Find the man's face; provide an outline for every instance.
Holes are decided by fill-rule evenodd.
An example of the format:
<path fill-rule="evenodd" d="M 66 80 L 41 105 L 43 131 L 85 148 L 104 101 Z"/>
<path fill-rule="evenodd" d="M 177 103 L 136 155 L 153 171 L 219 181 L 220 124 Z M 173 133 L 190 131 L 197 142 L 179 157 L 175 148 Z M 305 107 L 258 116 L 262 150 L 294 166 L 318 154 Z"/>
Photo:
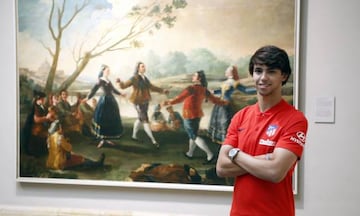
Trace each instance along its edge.
<path fill-rule="evenodd" d="M 37 98 L 36 102 L 38 105 L 42 105 L 45 104 L 45 98 L 43 97 L 38 99 Z"/>
<path fill-rule="evenodd" d="M 146 70 L 146 68 L 144 64 L 139 64 L 138 71 L 139 73 L 144 74 Z"/>
<path fill-rule="evenodd" d="M 254 65 L 253 74 L 253 79 L 255 83 L 256 88 L 259 94 L 263 96 L 267 96 L 276 93 L 281 93 L 282 82 L 286 79 L 286 76 L 282 74 L 281 70 L 279 69 L 274 68 L 270 68 L 265 65 L 260 64 L 256 64 Z"/>
<path fill-rule="evenodd" d="M 62 100 L 67 100 L 68 93 L 66 91 L 62 91 L 64 92 L 61 92 L 61 96 Z"/>
<path fill-rule="evenodd" d="M 195 72 L 192 77 L 192 82 L 196 82 L 200 80 L 198 73 Z"/>

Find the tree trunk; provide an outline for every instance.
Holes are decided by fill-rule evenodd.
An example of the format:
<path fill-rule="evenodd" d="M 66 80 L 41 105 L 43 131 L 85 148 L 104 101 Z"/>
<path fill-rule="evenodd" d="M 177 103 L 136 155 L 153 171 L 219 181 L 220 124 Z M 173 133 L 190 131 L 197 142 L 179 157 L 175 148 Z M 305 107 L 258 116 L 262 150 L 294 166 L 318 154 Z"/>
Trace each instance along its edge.
<path fill-rule="evenodd" d="M 64 89 L 68 89 L 70 86 L 76 79 L 81 73 L 89 62 L 91 58 L 91 56 L 90 54 L 86 54 L 80 64 L 77 66 L 75 71 L 64 81 L 56 91 L 57 92 L 59 92 Z"/>

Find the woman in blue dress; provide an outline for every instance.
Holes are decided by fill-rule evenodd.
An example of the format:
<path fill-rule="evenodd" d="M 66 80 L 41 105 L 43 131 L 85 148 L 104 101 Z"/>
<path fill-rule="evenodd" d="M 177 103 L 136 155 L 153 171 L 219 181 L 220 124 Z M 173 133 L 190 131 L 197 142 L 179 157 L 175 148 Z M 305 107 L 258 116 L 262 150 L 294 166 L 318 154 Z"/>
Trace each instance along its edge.
<path fill-rule="evenodd" d="M 232 117 L 236 110 L 233 110 L 231 100 L 231 96 L 234 91 L 238 89 L 240 83 L 239 78 L 238 71 L 236 66 L 230 66 L 226 69 L 225 74 L 226 80 L 222 83 L 221 88 L 214 91 L 214 95 L 220 95 L 221 99 L 231 102 L 227 105 L 223 106 L 218 105 L 214 105 L 211 116 L 207 133 L 214 142 L 221 144 L 225 138 L 228 127 Z"/>
<path fill-rule="evenodd" d="M 92 125 L 92 132 L 100 141 L 96 147 L 100 148 L 106 143 L 113 145 L 115 144 L 109 140 L 114 139 L 120 138 L 123 133 L 123 127 L 118 104 L 113 94 L 122 95 L 117 89 L 115 89 L 108 77 L 110 73 L 110 68 L 106 65 L 102 65 L 100 72 L 98 76 L 98 81 L 94 87 L 91 90 L 89 94 L 85 100 L 91 99 L 96 93 L 99 88 L 102 88 L 103 92 L 103 95 L 101 95 L 96 106 L 94 113 Z"/>

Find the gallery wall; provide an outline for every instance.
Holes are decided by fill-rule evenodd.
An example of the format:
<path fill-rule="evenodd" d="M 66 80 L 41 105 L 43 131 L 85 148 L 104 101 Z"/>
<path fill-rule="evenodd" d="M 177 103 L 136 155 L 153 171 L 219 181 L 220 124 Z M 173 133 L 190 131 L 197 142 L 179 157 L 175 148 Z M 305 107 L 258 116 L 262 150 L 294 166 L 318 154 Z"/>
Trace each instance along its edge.
<path fill-rule="evenodd" d="M 299 105 L 309 120 L 309 131 L 304 155 L 302 159 L 299 174 L 299 193 L 296 197 L 296 208 L 297 215 L 311 216 L 324 215 L 359 215 L 360 211 L 358 196 L 360 192 L 360 169 L 356 166 L 360 164 L 360 147 L 358 134 L 360 130 L 359 87 L 360 33 L 359 25 L 360 15 L 360 1 L 356 0 L 339 1 L 335 0 L 318 0 L 314 1 L 301 1 L 301 29 L 300 84 Z M 0 38 L 1 91 L 2 95 L 0 134 L 0 163 L 1 167 L 0 206 L 25 207 L 70 208 L 154 212 L 163 212 L 167 214 L 196 215 L 228 215 L 231 199 L 231 193 L 225 192 L 167 190 L 163 189 L 159 190 L 136 188 L 83 186 L 75 185 L 21 184 L 16 181 L 16 144 L 17 140 L 16 129 L 16 67 L 15 0 L 1 0 L 0 5 L 0 28 L 2 32 Z M 335 97 L 335 123 L 315 123 L 315 100 L 319 97 Z"/>

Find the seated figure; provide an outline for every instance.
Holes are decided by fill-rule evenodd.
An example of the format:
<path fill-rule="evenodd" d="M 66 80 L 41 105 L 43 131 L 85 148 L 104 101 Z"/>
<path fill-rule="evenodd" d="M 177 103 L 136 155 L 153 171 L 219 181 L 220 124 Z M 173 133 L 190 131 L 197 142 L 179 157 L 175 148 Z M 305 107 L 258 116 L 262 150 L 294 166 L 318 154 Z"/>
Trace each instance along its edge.
<path fill-rule="evenodd" d="M 48 131 L 49 135 L 47 141 L 48 153 L 48 157 L 46 163 L 46 167 L 50 169 L 59 170 L 71 169 L 80 168 L 90 168 L 101 167 L 104 163 L 105 155 L 102 153 L 98 161 L 94 161 L 84 157 L 84 156 L 72 152 L 72 146 L 70 142 L 66 139 L 63 133 L 62 127 L 59 122 L 59 120 L 55 120 L 51 125 Z"/>
<path fill-rule="evenodd" d="M 169 115 L 167 122 L 167 123 L 169 130 L 174 130 L 172 131 L 181 130 L 183 129 L 183 119 L 180 113 L 174 110 L 172 106 L 169 106 L 165 109 L 168 111 Z"/>
<path fill-rule="evenodd" d="M 152 115 L 151 114 L 150 125 L 151 130 L 156 132 L 160 131 L 164 131 L 168 129 L 167 128 L 166 120 L 162 112 L 161 111 L 161 106 L 160 104 L 156 104 L 154 108 L 154 111 Z"/>

